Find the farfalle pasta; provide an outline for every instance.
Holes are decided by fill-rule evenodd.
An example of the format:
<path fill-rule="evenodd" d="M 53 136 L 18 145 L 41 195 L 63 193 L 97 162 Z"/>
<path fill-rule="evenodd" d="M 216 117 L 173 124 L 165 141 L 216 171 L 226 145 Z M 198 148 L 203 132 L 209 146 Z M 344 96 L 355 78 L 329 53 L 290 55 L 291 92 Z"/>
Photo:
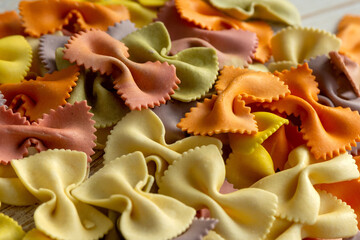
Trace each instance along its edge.
<path fill-rule="evenodd" d="M 0 14 L 0 77 L 0 106 L 0 239 L 43 240 L 105 239 L 221 240 L 228 239 L 280 240 L 295 239 L 334 239 L 354 236 L 358 231 L 358 186 L 359 172 L 353 158 L 357 160 L 360 147 L 358 101 L 360 94 L 360 70 L 356 56 L 358 18 L 349 16 L 340 21 L 338 37 L 324 31 L 300 26 L 299 14 L 289 0 L 240 1 L 196 0 L 20 0 L 19 15 L 13 11 Z M 293 26 L 281 30 L 286 25 Z"/>
<path fill-rule="evenodd" d="M 228 181 L 232 183 L 237 189 L 248 187 L 257 181 L 264 177 L 275 173 L 274 163 L 270 155 L 267 151 L 261 144 L 284 124 L 288 124 L 288 120 L 282 118 L 274 114 L 266 112 L 254 112 L 255 118 L 258 128 L 258 132 L 252 135 L 248 134 L 236 134 L 230 133 L 228 134 L 229 142 L 232 152 L 226 162 L 226 174 Z"/>
<path fill-rule="evenodd" d="M 248 22 L 243 22 L 229 16 L 221 12 L 214 8 L 206 2 L 202 0 L 185 0 L 181 1 L 175 0 L 176 6 L 181 18 L 204 29 L 213 30 L 220 30 L 233 28 L 247 30 L 256 33 L 259 40 L 258 48 L 255 53 L 254 59 L 258 60 L 258 61 L 263 63 L 269 60 L 271 56 L 271 52 L 270 41 L 273 33 L 271 27 L 265 22 L 260 21 Z"/>
<path fill-rule="evenodd" d="M 18 224 L 18 223 L 11 218 L 3 214 L 0 214 L 0 224 L 1 228 L 0 233 L 0 238 L 5 239 L 21 240 L 25 234 L 25 233 L 22 229 Z"/>
<path fill-rule="evenodd" d="M 166 172 L 159 185 L 159 193 L 173 197 L 198 210 L 204 206 L 209 208 L 212 217 L 219 219 L 219 223 L 216 225 L 215 230 L 218 234 L 226 239 L 260 239 L 264 237 L 272 224 L 274 215 L 277 205 L 277 198 L 269 192 L 256 189 L 243 189 L 227 194 L 220 194 L 219 190 L 225 179 L 225 167 L 219 151 L 215 146 L 209 145 L 186 152 L 173 163 Z M 199 166 L 207 166 L 205 169 Z"/>
<path fill-rule="evenodd" d="M 171 97 L 180 101 L 189 102 L 203 97 L 212 87 L 216 79 L 218 69 L 218 65 L 216 53 L 213 49 L 207 48 L 189 48 L 177 53 L 176 55 L 168 56 L 168 52 L 171 48 L 171 41 L 164 25 L 160 22 L 155 22 L 132 33 L 123 38 L 122 40 L 129 49 L 128 50 L 130 57 L 128 58 L 136 62 L 144 63 L 150 61 L 159 61 L 173 65 L 176 69 L 176 75 L 180 81 L 179 88 Z"/>
<path fill-rule="evenodd" d="M 0 207 L 2 203 L 19 206 L 23 206 L 32 205 L 38 202 L 38 201 L 25 187 L 17 176 L 10 164 L 8 165 L 0 165 Z"/>
<path fill-rule="evenodd" d="M 129 108 L 125 105 L 123 100 L 118 96 L 113 88 L 112 80 L 110 76 L 106 76 L 86 70 L 80 70 L 80 74 L 76 83 L 76 85 L 67 100 L 68 103 L 74 104 L 74 103 L 86 100 L 88 105 L 91 107 L 90 112 L 95 115 L 91 118 L 95 121 L 95 128 L 101 129 L 113 126 L 115 124 L 124 116 L 129 112 Z M 57 68 L 62 69 L 66 68 L 71 64 L 62 58 L 64 48 L 56 49 L 55 59 Z"/>
<path fill-rule="evenodd" d="M 92 0 L 76 0 L 74 1 L 87 2 L 93 2 L 97 4 L 106 6 L 107 5 L 122 5 L 126 7 L 129 12 L 130 16 L 130 20 L 135 23 L 136 27 L 142 27 L 152 22 L 152 21 L 156 16 L 156 10 L 152 8 L 150 8 L 143 6 L 137 2 L 132 0 L 96 0 L 95 2 Z M 157 0 L 160 1 L 164 1 L 162 0 Z"/>
<path fill-rule="evenodd" d="M 289 115 L 294 114 L 300 117 L 301 121 L 300 128 L 307 145 L 316 159 L 329 159 L 351 149 L 351 146 L 356 146 L 356 141 L 360 140 L 359 130 L 356 118 L 360 120 L 360 116 L 358 112 L 354 112 L 346 108 L 334 108 L 322 105 L 318 101 L 317 95 L 319 92 L 315 78 L 309 68 L 307 63 L 296 68 L 292 68 L 290 71 L 286 70 L 280 73 L 275 73 L 284 83 L 288 85 L 292 94 L 278 101 L 263 105 L 270 107 L 270 109 L 285 113 Z M 325 119 L 323 116 L 327 116 Z"/>
<path fill-rule="evenodd" d="M 349 154 L 344 154 L 324 162 L 317 163 L 306 147 L 301 146 L 291 151 L 287 164 L 287 169 L 276 174 L 265 177 L 254 184 L 250 187 L 259 188 L 273 193 L 278 196 L 279 206 L 277 210 L 276 216 L 289 221 L 301 223 L 312 224 L 316 222 L 319 210 L 321 205 L 319 195 L 313 185 L 323 183 L 330 183 L 344 181 L 358 178 L 359 174 L 355 162 Z M 302 196 L 308 196 L 306 199 Z"/>
<path fill-rule="evenodd" d="M 27 148 L 34 144 L 38 152 L 48 149 L 61 148 L 82 151 L 86 153 L 90 162 L 91 160 L 90 156 L 94 153 L 93 148 L 95 145 L 94 141 L 96 137 L 94 136 L 95 129 L 93 126 L 94 122 L 91 118 L 92 114 L 88 112 L 89 108 L 84 101 L 73 105 L 67 104 L 63 107 L 60 107 L 55 110 L 51 110 L 49 114 L 45 114 L 42 119 L 38 119 L 38 121 L 31 123 L 18 114 L 14 114 L 10 109 L 6 110 L 4 106 L 0 107 L 0 132 L 2 136 L 0 140 L 0 162 L 6 164 L 13 159 L 21 158 L 28 154 Z"/>
<path fill-rule="evenodd" d="M 17 175 L 26 188 L 42 203 L 38 206 L 34 214 L 35 227 L 55 239 L 98 239 L 108 232 L 112 225 L 111 221 L 96 209 L 75 199 L 71 194 L 71 191 L 82 183 L 86 179 L 87 173 L 87 155 L 81 152 L 61 150 L 49 150 L 34 155 L 24 159 L 13 161 L 11 163 Z"/>
<path fill-rule="evenodd" d="M 0 90 L 6 100 L 6 105 L 15 112 L 19 112 L 23 116 L 27 116 L 31 121 L 35 121 L 50 110 L 66 104 L 66 99 L 70 96 L 69 93 L 75 85 L 79 74 L 78 69 L 75 65 L 70 67 L 47 75 L 43 77 L 39 77 L 35 80 L 24 81 L 20 83 L 9 83 L 0 85 Z"/>
<path fill-rule="evenodd" d="M 58 35 L 52 34 L 45 34 L 40 39 L 40 43 L 38 51 L 40 59 L 44 66 L 48 71 L 50 73 L 56 70 L 59 70 L 65 67 L 58 68 L 59 62 L 60 60 L 56 61 L 57 55 L 57 48 L 63 48 L 70 38 L 69 36 Z M 106 32 L 111 36 L 116 39 L 120 40 L 128 34 L 136 30 L 134 24 L 128 20 L 124 20 L 119 23 L 117 23 L 113 26 L 109 26 Z M 61 61 L 66 61 L 62 59 L 63 53 L 61 56 Z"/>
<path fill-rule="evenodd" d="M 64 26 L 74 24 L 73 29 L 75 32 L 82 30 L 93 28 L 97 28 L 105 30 L 110 26 L 122 20 L 129 19 L 129 14 L 127 8 L 119 5 L 106 7 L 92 3 L 70 1 L 72 0 L 37 0 L 35 1 L 22 1 L 19 6 L 20 14 L 23 20 L 23 25 L 25 28 L 25 32 L 31 36 L 35 37 L 39 37 L 44 34 L 55 32 L 57 30 L 61 30 Z M 31 10 L 36 9 L 38 10 L 36 14 Z"/>
<path fill-rule="evenodd" d="M 258 41 L 255 33 L 238 29 L 233 29 L 216 31 L 212 31 L 196 27 L 189 24 L 179 16 L 175 6 L 175 2 L 172 0 L 166 3 L 164 7 L 159 10 L 157 20 L 163 22 L 166 27 L 171 39 L 172 40 L 170 54 L 173 55 L 187 48 L 194 47 L 210 47 L 215 49 L 217 53 L 219 64 L 219 68 L 221 69 L 226 65 L 238 67 L 246 66 L 247 64 L 252 62 L 252 58 L 257 47 Z"/>
<path fill-rule="evenodd" d="M 157 194 L 148 193 L 142 189 L 147 185 L 149 180 L 145 158 L 141 153 L 137 152 L 118 158 L 106 163 L 106 165 L 85 182 L 70 193 L 81 201 L 94 205 L 113 210 L 122 213 L 118 221 L 117 226 L 126 239 L 167 239 L 175 237 L 183 232 L 190 225 L 192 220 L 195 215 L 195 210 L 172 198 Z M 136 172 L 129 172 L 136 167 Z M 100 191 L 93 191 L 97 189 Z"/>
<path fill-rule="evenodd" d="M 221 75 L 215 87 L 217 91 L 218 95 L 213 95 L 211 99 L 205 99 L 203 103 L 198 103 L 197 108 L 192 108 L 190 113 L 187 113 L 177 126 L 183 130 L 196 135 L 210 135 L 222 133 L 241 133 L 254 134 L 258 130 L 254 119 L 254 115 L 250 113 L 250 108 L 244 105 L 251 103 L 258 102 L 270 102 L 285 97 L 289 92 L 288 87 L 275 76 L 270 73 L 258 72 L 240 68 L 226 67 L 221 71 Z M 272 85 L 272 90 L 270 93 L 268 86 Z"/>
<path fill-rule="evenodd" d="M 200 136 L 193 136 L 182 139 L 171 144 L 167 144 L 164 137 L 165 135 L 165 129 L 160 119 L 154 113 L 149 110 L 144 110 L 140 111 L 133 111 L 127 114 L 113 129 L 108 137 L 105 150 L 104 158 L 105 162 L 109 162 L 118 157 L 137 151 L 141 151 L 144 155 L 146 157 L 153 155 L 158 156 L 166 162 L 170 164 L 182 154 L 182 153 L 198 146 L 207 145 L 216 145 L 219 150 L 221 149 L 222 145 L 218 139 Z"/>
<path fill-rule="evenodd" d="M 132 61 L 128 59 L 129 55 L 127 51 L 127 47 L 123 44 L 104 32 L 99 30 L 91 30 L 73 36 L 67 45 L 64 51 L 64 58 L 71 62 L 75 62 L 79 65 L 84 65 L 85 68 L 90 68 L 94 71 L 98 71 L 102 74 L 112 74 L 114 79 L 114 87 L 127 106 L 132 110 L 157 106 L 169 99 L 171 94 L 174 94 L 174 89 L 178 88 L 177 84 L 180 82 L 175 73 L 175 67 L 165 63 L 156 62 L 138 63 Z M 109 47 L 106 49 L 101 48 L 105 42 Z M 85 41 L 89 44 L 84 45 Z"/>
<path fill-rule="evenodd" d="M 339 50 L 341 42 L 336 36 L 323 30 L 301 27 L 289 27 L 280 31 L 273 36 L 271 40 L 272 52 L 275 61 L 268 66 L 271 71 L 289 69 L 303 63 L 306 60 L 319 55 L 327 54 L 331 51 L 335 51 Z"/>
<path fill-rule="evenodd" d="M 360 195 L 359 188 L 359 178 L 348 181 L 345 181 L 327 184 L 319 184 L 315 186 L 317 189 L 324 190 L 332 194 L 346 203 L 351 206 L 357 216 L 359 216 L 360 212 L 360 207 L 358 197 L 359 193 Z M 358 156 L 354 158 L 359 169 L 359 162 L 360 160 Z M 358 228 L 360 224 L 358 220 Z"/>
<path fill-rule="evenodd" d="M 331 238 L 332 239 L 339 237 L 352 236 L 357 233 L 356 218 L 351 208 L 343 202 L 330 194 L 323 191 L 318 192 L 320 199 L 320 208 L 316 220 L 314 224 L 296 223 L 278 218 L 275 221 L 270 232 L 267 236 L 267 239 L 273 239 L 280 240 L 293 239 L 300 240 L 305 238 L 327 239 Z"/>
<path fill-rule="evenodd" d="M 300 21 L 301 22 L 299 13 L 293 4 L 289 1 L 284 0 L 266 1 L 236 1 L 228 1 L 210 0 L 209 2 L 215 7 L 231 16 L 240 20 L 250 19 L 252 18 L 256 19 L 260 19 L 283 23 L 289 25 L 300 25 Z"/>
<path fill-rule="evenodd" d="M 9 83 L 17 83 L 21 82 L 27 73 L 29 71 L 32 59 L 32 50 L 30 46 L 23 36 L 18 35 L 14 35 L 1 38 L 0 39 L 0 84 Z"/>

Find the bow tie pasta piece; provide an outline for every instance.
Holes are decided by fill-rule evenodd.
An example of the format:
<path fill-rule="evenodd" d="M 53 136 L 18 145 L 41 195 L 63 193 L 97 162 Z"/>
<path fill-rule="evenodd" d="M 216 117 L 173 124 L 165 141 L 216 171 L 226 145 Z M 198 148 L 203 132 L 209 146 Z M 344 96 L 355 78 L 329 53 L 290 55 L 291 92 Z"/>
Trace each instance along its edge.
<path fill-rule="evenodd" d="M 289 67 L 294 67 L 298 64 L 301 64 L 306 60 L 319 55 L 327 54 L 331 51 L 336 51 L 340 49 L 341 40 L 334 35 L 323 30 L 303 27 L 290 27 L 283 29 L 274 35 L 271 40 L 272 52 L 274 59 L 274 63 L 269 64 L 269 68 L 273 71 L 278 70 L 289 69 Z"/>
<path fill-rule="evenodd" d="M 217 139 L 209 137 L 197 136 L 191 136 L 175 142 L 171 144 L 167 144 L 165 140 L 165 129 L 162 122 L 156 115 L 156 114 L 149 110 L 143 110 L 141 111 L 133 111 L 129 113 L 123 118 L 118 123 L 113 129 L 108 137 L 108 140 L 106 144 L 104 157 L 105 162 L 109 162 L 118 157 L 137 151 L 139 151 L 143 153 L 145 157 L 152 155 L 158 156 L 164 159 L 168 163 L 170 164 L 184 152 L 189 150 L 198 146 L 213 144 L 221 151 L 222 143 Z"/>
<path fill-rule="evenodd" d="M 84 181 L 87 176 L 87 157 L 85 153 L 65 150 L 49 150 L 34 155 L 24 159 L 13 161 L 11 163 L 18 176 L 27 189 L 37 198 L 42 202 L 35 211 L 34 218 L 36 228 L 53 238 L 60 239 L 97 239 L 101 237 L 113 227 L 111 221 L 96 209 L 84 203 L 80 202 L 71 196 L 70 192 Z"/>
<path fill-rule="evenodd" d="M 50 109 L 58 108 L 56 107 L 66 104 L 66 99 L 70 96 L 69 93 L 76 84 L 79 74 L 79 70 L 77 66 L 71 66 L 71 67 L 46 75 L 43 77 L 39 77 L 35 80 L 24 81 L 20 83 L 9 83 L 0 85 L 0 90 L 4 96 L 10 109 L 20 113 L 24 116 L 28 117 L 30 121 L 34 121 L 41 117 L 44 113 L 48 113 Z"/>
<path fill-rule="evenodd" d="M 273 110 L 284 112 L 288 115 L 293 114 L 300 117 L 301 121 L 300 128 L 307 145 L 316 159 L 328 159 L 350 150 L 352 146 L 356 145 L 356 141 L 360 141 L 360 125 L 356 123 L 360 120 L 360 116 L 358 112 L 354 112 L 347 108 L 336 107 L 336 108 L 325 106 L 317 102 L 318 100 L 317 95 L 319 92 L 315 78 L 312 74 L 312 70 L 309 68 L 307 63 L 296 68 L 292 68 L 290 71 L 286 70 L 280 73 L 276 73 L 284 83 L 288 85 L 291 92 L 291 95 L 269 104 L 266 103 L 262 105 Z"/>
<path fill-rule="evenodd" d="M 99 0 L 95 2 L 97 4 L 106 6 L 107 5 L 121 5 L 125 6 L 128 10 L 130 15 L 130 20 L 135 23 L 136 27 L 141 27 L 151 23 L 156 16 L 156 10 L 152 8 L 147 8 L 138 3 L 138 2 L 130 0 Z M 76 0 L 81 2 L 88 1 L 93 2 L 93 0 Z"/>
<path fill-rule="evenodd" d="M 37 0 L 33 1 L 21 1 L 19 5 L 19 10 L 23 20 L 26 33 L 34 37 L 39 37 L 44 34 L 51 33 L 62 29 L 70 23 L 74 17 L 74 25 L 72 30 L 78 31 L 93 28 L 104 30 L 106 30 L 108 26 L 114 25 L 115 23 L 129 18 L 128 10 L 122 6 L 118 6 L 108 7 L 86 2 L 80 2 L 65 0 L 60 1 L 58 0 Z M 36 14 L 32 9 L 37 9 Z"/>
<path fill-rule="evenodd" d="M 24 30 L 21 24 L 21 20 L 19 16 L 16 11 L 7 11 L 9 12 L 4 12 L 0 14 L 0 38 L 1 38 L 12 35 L 22 35 L 24 34 Z"/>
<path fill-rule="evenodd" d="M 289 25 L 301 25 L 301 20 L 300 15 L 298 11 L 294 5 L 290 1 L 284 0 L 278 0 L 274 1 L 266 0 L 247 0 L 243 1 L 227 0 L 223 1 L 217 0 L 210 0 L 209 2 L 215 7 L 225 13 L 235 18 L 241 20 L 252 19 L 259 19 L 266 20 L 283 23 Z"/>
<path fill-rule="evenodd" d="M 69 36 L 64 36 L 57 34 L 47 34 L 40 37 L 39 52 L 39 57 L 44 66 L 48 71 L 50 73 L 56 70 L 59 70 L 65 67 L 59 67 L 58 61 L 56 58 L 57 48 L 63 48 L 70 38 Z M 108 26 L 107 33 L 115 39 L 120 40 L 127 35 L 132 32 L 136 30 L 135 26 L 129 20 L 125 20 L 115 24 L 114 26 Z M 67 61 L 62 58 L 63 54 L 61 51 L 61 61 Z"/>
<path fill-rule="evenodd" d="M 116 225 L 126 239 L 152 239 L 156 240 L 161 239 L 169 239 L 177 236 L 186 230 L 191 223 L 195 215 L 195 210 L 172 198 L 158 194 L 144 192 L 143 189 L 147 183 L 149 177 L 144 156 L 139 151 L 131 154 L 117 158 L 107 164 L 85 182 L 71 192 L 73 196 L 83 202 L 122 213 Z"/>
<path fill-rule="evenodd" d="M 21 118 L 19 114 L 15 114 L 10 110 L 6 110 L 4 106 L 0 107 L 0 135 L 2 136 L 0 139 L 0 162 L 7 163 L 13 159 L 21 158 L 27 154 L 27 148 L 34 144 L 38 152 L 39 151 L 58 148 L 69 149 L 85 152 L 88 156 L 88 160 L 91 161 L 90 155 L 94 153 L 93 148 L 95 145 L 94 141 L 96 138 L 94 134 L 95 130 L 93 120 L 91 120 L 92 114 L 88 112 L 90 108 L 87 106 L 85 101 L 73 105 L 67 104 L 64 107 L 60 107 L 55 110 L 51 110 L 49 114 L 45 114 L 43 118 L 31 124 L 25 118 Z"/>
<path fill-rule="evenodd" d="M 318 189 L 324 190 L 332 194 L 346 203 L 351 206 L 357 216 L 357 219 L 359 219 L 360 213 L 360 204 L 359 197 L 360 193 L 359 189 L 360 189 L 359 185 L 360 183 L 359 178 L 350 181 L 336 182 L 337 183 L 327 184 L 321 184 L 314 186 Z M 355 157 L 354 158 L 359 169 L 360 164 L 360 160 L 359 156 Z M 358 221 L 358 227 L 360 227 L 360 221 Z"/>
<path fill-rule="evenodd" d="M 288 124 L 288 120 L 282 118 L 274 114 L 266 112 L 255 112 L 254 115 L 259 129 L 257 133 L 253 135 L 243 134 L 235 134 L 229 133 L 229 142 L 232 152 L 226 162 L 226 176 L 229 182 L 231 182 L 238 189 L 248 187 L 257 181 L 264 177 L 275 173 L 273 161 L 271 157 L 264 147 L 261 144 L 284 124 Z"/>
<path fill-rule="evenodd" d="M 70 95 L 70 98 L 66 101 L 71 104 L 86 100 L 88 105 L 91 107 L 90 112 L 95 115 L 91 118 L 95 121 L 95 128 L 102 129 L 113 126 L 124 116 L 129 112 L 129 108 L 125 105 L 123 101 L 116 93 L 113 89 L 113 86 L 111 77 L 102 75 L 86 70 L 81 70 L 77 83 Z M 55 61 L 58 68 L 65 68 L 71 64 L 63 58 L 63 48 L 58 48 L 56 51 L 56 56 Z"/>
<path fill-rule="evenodd" d="M 206 48 L 190 48 L 182 51 L 173 56 L 167 56 L 171 48 L 171 41 L 166 28 L 162 22 L 155 22 L 144 27 L 128 35 L 122 40 L 129 49 L 130 59 L 133 61 L 143 63 L 149 61 L 159 61 L 174 65 L 176 69 L 176 74 L 180 81 L 179 88 L 171 97 L 180 101 L 189 102 L 203 97 L 211 88 L 216 79 L 218 72 L 218 63 L 216 53 L 214 49 Z"/>
<path fill-rule="evenodd" d="M 0 239 L 3 239 L 22 240 L 25 234 L 25 233 L 15 220 L 4 214 L 0 213 L 0 227 L 1 225 L 0 232 Z"/>
<path fill-rule="evenodd" d="M 95 115 L 91 118 L 95 121 L 95 129 L 110 127 L 114 125 L 123 117 L 129 112 L 129 108 L 125 105 L 121 98 L 120 99 L 116 93 L 110 90 L 112 90 L 108 85 L 112 85 L 110 77 L 99 75 L 101 74 L 95 73 L 85 72 L 80 75 L 77 82 L 77 86 L 72 92 L 68 102 L 72 104 L 76 102 L 86 100 L 91 107 L 90 112 Z"/>
<path fill-rule="evenodd" d="M 320 208 L 315 223 L 311 224 L 300 223 L 296 223 L 279 218 L 276 219 L 269 233 L 265 239 L 288 240 L 288 239 L 297 240 L 312 238 L 321 239 L 333 239 L 337 238 L 343 239 L 344 235 L 348 237 L 355 235 L 358 231 L 356 225 L 357 221 L 352 209 L 340 200 L 329 194 L 324 191 L 320 191 L 318 192 L 320 199 Z"/>
<path fill-rule="evenodd" d="M 30 68 L 32 60 L 32 48 L 23 36 L 15 35 L 13 36 L 8 36 L 0 39 L 0 84 L 9 83 L 18 83 L 23 80 Z"/>
<path fill-rule="evenodd" d="M 220 235 L 226 239 L 261 239 L 265 236 L 272 224 L 277 206 L 277 200 L 276 196 L 266 191 L 252 191 L 256 188 L 239 190 L 228 194 L 221 194 L 219 190 L 225 179 L 225 166 L 221 154 L 216 146 L 210 145 L 190 150 L 182 154 L 169 168 L 166 172 L 159 185 L 159 193 L 167 195 L 179 200 L 187 205 L 199 210 L 205 207 L 210 210 L 211 217 L 218 219 L 219 223 L 215 226 L 215 231 Z"/>
<path fill-rule="evenodd" d="M 202 103 L 198 103 L 197 107 L 191 109 L 190 113 L 187 113 L 177 126 L 183 130 L 196 135 L 209 135 L 223 133 L 241 133 L 254 134 L 258 130 L 254 119 L 254 115 L 250 113 L 250 108 L 244 105 L 248 103 L 259 102 L 269 102 L 283 98 L 289 94 L 288 87 L 277 77 L 269 73 L 257 72 L 250 70 L 230 67 L 226 67 L 222 70 L 218 81 L 215 87 L 217 91 L 218 95 L 213 95 L 212 99 L 207 99 Z"/>
<path fill-rule="evenodd" d="M 170 95 L 174 93 L 174 89 L 178 88 L 177 84 L 180 82 L 176 75 L 174 66 L 170 66 L 168 63 L 152 62 L 147 62 L 142 64 L 134 62 L 128 59 L 127 47 L 122 43 L 100 30 L 92 30 L 74 35 L 67 45 L 64 51 L 64 58 L 71 62 L 75 62 L 79 65 L 83 65 L 86 69 L 90 68 L 94 71 L 99 71 L 103 74 L 111 74 L 114 79 L 114 87 L 125 103 L 131 110 L 140 109 L 157 106 L 165 102 L 170 99 Z"/>
<path fill-rule="evenodd" d="M 255 54 L 254 59 L 263 63 L 267 62 L 271 58 L 271 53 L 270 40 L 273 34 L 271 27 L 266 23 L 261 21 L 247 22 L 243 22 L 229 16 L 219 11 L 215 8 L 210 5 L 205 1 L 199 0 L 175 0 L 177 10 L 182 19 L 204 29 L 213 30 L 221 30 L 233 28 L 236 29 L 241 29 L 249 31 L 256 33 L 259 40 L 258 47 Z"/>
<path fill-rule="evenodd" d="M 331 59 L 324 55 L 308 60 L 309 68 L 313 70 L 313 74 L 320 90 L 319 99 L 324 105 L 331 106 L 341 106 L 345 108 L 348 107 L 354 111 L 360 111 L 360 97 L 357 96 L 356 86 L 360 86 L 356 82 L 360 80 L 360 74 L 357 78 L 357 69 L 360 67 L 356 63 L 346 57 L 341 55 L 336 52 L 330 52 Z M 343 65 L 341 58 L 349 64 Z M 351 63 L 351 70 L 347 67 Z M 328 99 L 329 103 L 323 101 Z"/>
<path fill-rule="evenodd" d="M 237 67 L 242 67 L 247 65 L 252 62 L 252 58 L 256 50 L 258 44 L 258 40 L 255 33 L 238 29 L 231 29 L 216 31 L 212 31 L 199 28 L 189 24 L 180 17 L 176 9 L 174 1 L 168 1 L 163 8 L 159 9 L 157 21 L 161 21 L 166 27 L 172 41 L 172 45 L 170 54 L 173 55 L 187 48 L 194 47 L 210 47 L 215 49 L 217 53 L 219 64 L 219 68 L 221 69 L 226 65 L 231 65 Z"/>
<path fill-rule="evenodd" d="M 286 220 L 300 223 L 313 224 L 315 223 L 321 205 L 319 195 L 313 185 L 323 183 L 331 183 L 349 180 L 360 177 L 354 159 L 348 154 L 344 154 L 327 161 L 317 163 L 308 149 L 304 146 L 300 146 L 292 151 L 289 155 L 287 164 L 288 168 L 275 174 L 265 177 L 251 186 L 262 189 L 273 193 L 277 195 L 279 203 L 276 216 Z"/>
<path fill-rule="evenodd" d="M 17 176 L 10 164 L 8 165 L 0 165 L 0 207 L 2 202 L 8 204 L 18 206 L 23 206 L 32 205 L 38 202 L 38 201 L 24 186 L 20 180 Z M 1 240 L 1 233 L 0 238 Z"/>

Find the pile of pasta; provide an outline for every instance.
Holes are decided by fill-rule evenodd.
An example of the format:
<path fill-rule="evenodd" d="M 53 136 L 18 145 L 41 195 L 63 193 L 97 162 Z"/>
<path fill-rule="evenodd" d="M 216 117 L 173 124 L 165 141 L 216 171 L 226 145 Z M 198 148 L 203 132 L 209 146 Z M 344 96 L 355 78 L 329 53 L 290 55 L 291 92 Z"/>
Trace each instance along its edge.
<path fill-rule="evenodd" d="M 340 23 L 337 35 L 322 30 L 302 27 L 299 14 L 294 6 L 286 0 L 261 1 L 179 0 L 109 0 L 89 1 L 57 0 L 20 1 L 19 12 L 11 11 L 0 14 L 0 199 L 3 211 L 8 206 L 33 206 L 32 229 L 25 229 L 10 216 L 0 212 L 0 239 L 130 239 L 143 240 L 175 239 L 179 240 L 262 239 L 347 238 L 358 234 L 360 210 L 359 172 L 360 156 L 360 37 L 360 16 L 345 16 Z M 274 33 L 273 26 L 282 29 Z"/>

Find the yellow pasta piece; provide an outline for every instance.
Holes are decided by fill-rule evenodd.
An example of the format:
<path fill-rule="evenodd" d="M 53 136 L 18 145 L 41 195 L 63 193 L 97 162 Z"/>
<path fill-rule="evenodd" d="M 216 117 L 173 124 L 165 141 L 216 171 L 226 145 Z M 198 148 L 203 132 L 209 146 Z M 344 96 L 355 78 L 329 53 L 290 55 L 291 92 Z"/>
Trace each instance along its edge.
<path fill-rule="evenodd" d="M 108 138 L 105 149 L 105 153 L 104 158 L 106 163 L 118 157 L 137 151 L 141 151 L 144 155 L 146 157 L 150 155 L 155 155 L 160 157 L 170 164 L 184 152 L 197 146 L 213 144 L 217 146 L 220 150 L 222 146 L 221 142 L 217 139 L 209 137 L 197 136 L 188 137 L 171 144 L 167 144 L 165 141 L 165 129 L 160 119 L 150 110 L 144 110 L 140 111 L 133 111 L 127 114 L 114 128 Z"/>
<path fill-rule="evenodd" d="M 341 40 L 332 34 L 323 30 L 303 27 L 289 27 L 280 31 L 271 38 L 272 53 L 274 58 L 274 63 L 269 64 L 268 69 L 281 71 L 280 70 L 301 64 L 306 60 L 319 55 L 327 54 L 331 51 L 336 51 L 340 49 Z"/>
<path fill-rule="evenodd" d="M 30 46 L 23 36 L 17 35 L 5 37 L 0 39 L 0 84 L 5 83 L 17 83 L 24 79 L 31 65 L 32 55 L 32 50 Z"/>
<path fill-rule="evenodd" d="M 3 240 L 22 240 L 25 233 L 15 220 L 1 213 L 0 214 L 0 239 Z"/>
<path fill-rule="evenodd" d="M 356 216 L 350 206 L 346 205 L 345 203 L 324 191 L 318 192 L 320 199 L 320 208 L 314 224 L 305 224 L 292 222 L 279 218 L 276 219 L 270 232 L 265 239 L 288 240 L 288 239 L 295 240 L 301 240 L 307 238 L 331 239 L 355 236 L 358 231 L 357 226 Z"/>
<path fill-rule="evenodd" d="M 177 236 L 187 229 L 191 223 L 195 215 L 195 210 L 172 198 L 163 195 L 144 192 L 144 188 L 149 180 L 145 157 L 139 152 L 135 152 L 115 159 L 105 164 L 105 166 L 77 188 L 72 191 L 73 196 L 83 202 L 112 210 L 121 213 L 117 226 L 126 239 L 148 240 L 169 239 Z"/>
<path fill-rule="evenodd" d="M 38 201 L 25 187 L 17 176 L 13 169 L 11 165 L 0 165 L 0 207 L 2 202 L 12 205 L 21 206 L 32 205 L 38 202 Z"/>
<path fill-rule="evenodd" d="M 96 239 L 101 237 L 108 232 L 113 225 L 111 221 L 104 215 L 94 208 L 75 199 L 69 192 L 86 179 L 87 175 L 87 157 L 85 153 L 81 152 L 65 150 L 47 150 L 23 159 L 17 160 L 13 160 L 11 164 L 19 178 L 27 189 L 29 191 L 42 202 L 35 211 L 34 218 L 36 228 L 50 237 L 58 239 Z"/>
<path fill-rule="evenodd" d="M 320 207 L 320 197 L 313 185 L 323 183 L 330 183 L 354 179 L 359 177 L 359 172 L 354 160 L 350 154 L 343 154 L 325 162 L 316 162 L 314 158 L 306 147 L 302 145 L 293 150 L 289 155 L 286 169 L 282 171 L 264 178 L 255 183 L 252 187 L 262 189 L 273 193 L 277 195 L 279 203 L 276 216 L 286 220 L 299 223 L 315 224 Z"/>
<path fill-rule="evenodd" d="M 26 234 L 22 240 L 51 240 L 53 239 L 47 236 L 43 233 L 37 229 L 33 228 L 35 229 L 33 229 L 26 233 Z"/>
<path fill-rule="evenodd" d="M 215 145 L 209 145 L 196 148 L 182 154 L 182 156 L 173 163 L 166 172 L 159 185 L 159 193 L 167 195 L 177 199 L 189 206 L 199 210 L 203 208 L 208 208 L 210 212 L 211 217 L 219 220 L 214 230 L 218 234 L 225 239 L 261 239 L 265 236 L 272 224 L 277 206 L 277 197 L 272 193 L 258 189 L 252 188 L 241 189 L 231 193 L 225 194 L 221 194 L 219 190 L 225 179 L 225 166 L 221 154 Z"/>
<path fill-rule="evenodd" d="M 288 120 L 271 113 L 265 112 L 254 112 L 255 118 L 259 129 L 257 133 L 253 135 L 245 134 L 233 134 L 229 133 L 229 141 L 232 151 L 232 152 L 226 162 L 226 175 L 229 182 L 233 184 L 237 189 L 248 187 L 257 181 L 264 177 L 275 173 L 272 158 L 266 150 L 261 144 L 284 124 L 288 124 Z"/>

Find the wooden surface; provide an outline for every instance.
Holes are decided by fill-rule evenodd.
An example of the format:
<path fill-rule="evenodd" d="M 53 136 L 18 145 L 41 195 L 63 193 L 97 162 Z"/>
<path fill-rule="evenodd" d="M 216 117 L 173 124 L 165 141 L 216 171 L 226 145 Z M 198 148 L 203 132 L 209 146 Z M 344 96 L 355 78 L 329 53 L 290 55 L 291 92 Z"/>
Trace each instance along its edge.
<path fill-rule="evenodd" d="M 336 32 L 336 27 L 338 22 L 344 14 L 360 14 L 360 0 L 292 0 L 291 2 L 298 8 L 302 18 L 303 25 L 306 26 L 324 29 L 331 32 Z M 34 225 L 32 218 L 35 208 L 34 206 L 26 207 L 16 207 L 3 204 L 0 209 L 3 213 L 11 216 L 21 224 L 26 232 L 35 226 Z M 16 10 L 19 0 L 0 0 L 0 12 L 8 10 Z M 91 168 L 93 173 L 102 166 L 101 156 L 98 160 L 93 162 Z"/>

